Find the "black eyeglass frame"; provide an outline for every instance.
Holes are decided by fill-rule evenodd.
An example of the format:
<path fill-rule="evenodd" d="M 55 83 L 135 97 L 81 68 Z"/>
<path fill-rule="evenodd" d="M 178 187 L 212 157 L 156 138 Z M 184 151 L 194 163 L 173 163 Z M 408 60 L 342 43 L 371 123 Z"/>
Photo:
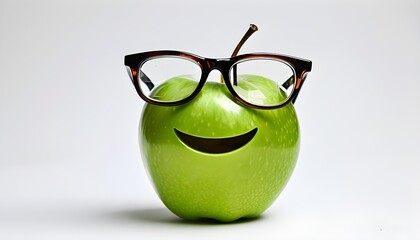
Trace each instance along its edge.
<path fill-rule="evenodd" d="M 254 53 L 244 54 L 228 58 L 206 58 L 186 52 L 170 50 L 158 50 L 127 55 L 125 56 L 124 63 L 128 68 L 132 82 L 137 92 L 142 99 L 148 103 L 163 106 L 178 106 L 187 103 L 196 97 L 203 87 L 209 75 L 212 70 L 218 70 L 221 72 L 225 85 L 236 100 L 247 107 L 266 110 L 280 108 L 290 103 L 294 103 L 300 91 L 308 72 L 310 72 L 312 67 L 312 62 L 309 60 L 285 55 L 269 53 Z M 230 69 L 240 62 L 253 59 L 268 59 L 279 60 L 288 63 L 295 73 L 296 81 L 293 89 L 289 97 L 283 102 L 279 104 L 266 106 L 253 104 L 244 100 L 237 94 L 232 86 L 229 75 Z M 165 102 L 153 100 L 145 95 L 141 90 L 138 80 L 140 80 L 150 87 L 151 81 L 140 70 L 143 64 L 149 60 L 162 57 L 175 57 L 187 59 L 197 64 L 201 70 L 201 76 L 198 85 L 191 95 L 184 99 L 172 102 Z M 289 79 L 283 85 L 286 89 L 294 82 Z"/>

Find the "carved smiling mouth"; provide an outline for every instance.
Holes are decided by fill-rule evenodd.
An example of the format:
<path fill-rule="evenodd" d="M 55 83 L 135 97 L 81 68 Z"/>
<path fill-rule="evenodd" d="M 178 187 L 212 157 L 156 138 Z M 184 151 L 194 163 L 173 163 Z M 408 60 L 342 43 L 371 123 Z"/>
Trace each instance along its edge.
<path fill-rule="evenodd" d="M 225 153 L 233 151 L 242 147 L 248 143 L 254 137 L 257 132 L 257 128 L 241 135 L 231 137 L 223 138 L 206 138 L 197 136 L 193 136 L 182 132 L 176 129 L 174 129 L 176 136 L 185 144 L 191 148 L 201 152 L 215 154 Z"/>

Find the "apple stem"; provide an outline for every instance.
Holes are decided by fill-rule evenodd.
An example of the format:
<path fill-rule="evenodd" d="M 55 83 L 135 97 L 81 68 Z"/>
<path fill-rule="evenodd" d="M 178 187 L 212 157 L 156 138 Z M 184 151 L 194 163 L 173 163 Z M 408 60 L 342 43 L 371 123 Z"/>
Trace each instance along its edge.
<path fill-rule="evenodd" d="M 258 30 L 258 27 L 256 25 L 252 24 L 250 24 L 250 26 L 248 30 L 242 38 L 236 47 L 231 56 L 232 57 L 237 56 L 237 55 L 240 50 L 242 46 L 251 35 Z"/>
<path fill-rule="evenodd" d="M 232 57 L 237 56 L 237 55 L 240 50 L 242 46 L 246 41 L 254 32 L 258 31 L 258 27 L 254 24 L 250 24 L 250 26 L 248 30 L 237 45 L 231 56 Z M 224 81 L 222 75 L 220 78 L 221 83 L 225 82 Z"/>

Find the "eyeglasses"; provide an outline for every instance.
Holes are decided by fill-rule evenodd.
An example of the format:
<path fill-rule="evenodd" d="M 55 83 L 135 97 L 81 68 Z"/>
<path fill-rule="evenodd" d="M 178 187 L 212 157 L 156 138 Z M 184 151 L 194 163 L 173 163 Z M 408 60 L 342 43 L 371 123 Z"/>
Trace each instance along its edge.
<path fill-rule="evenodd" d="M 216 70 L 221 71 L 221 82 L 224 82 L 229 91 L 237 101 L 246 106 L 259 109 L 276 109 L 295 102 L 301 88 L 312 65 L 311 61 L 299 58 L 284 55 L 268 53 L 254 53 L 235 56 L 243 43 L 256 29 L 256 25 L 252 25 L 241 41 L 230 58 L 222 58 L 218 59 L 206 58 L 186 52 L 167 50 L 144 52 L 125 56 L 125 64 L 133 84 L 140 97 L 148 103 L 163 106 L 176 106 L 184 104 L 194 99 L 204 86 L 211 71 Z"/>

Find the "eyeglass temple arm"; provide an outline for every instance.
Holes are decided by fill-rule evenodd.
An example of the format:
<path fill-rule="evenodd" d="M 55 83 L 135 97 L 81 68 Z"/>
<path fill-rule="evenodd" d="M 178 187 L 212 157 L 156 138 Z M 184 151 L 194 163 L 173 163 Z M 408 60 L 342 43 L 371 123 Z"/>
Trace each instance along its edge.
<path fill-rule="evenodd" d="M 292 84 L 293 86 L 294 80 L 294 76 L 292 76 L 289 78 L 282 84 L 283 88 L 285 88 L 287 90 Z"/>
<path fill-rule="evenodd" d="M 307 76 L 308 72 L 305 72 L 302 77 L 300 85 L 301 86 L 297 89 L 296 90 L 297 92 L 295 96 L 292 100 L 293 105 L 294 104 L 299 94 L 299 92 Z M 286 81 L 282 86 L 286 88 L 287 89 L 289 87 L 293 84 L 293 76 L 287 80 Z"/>
<path fill-rule="evenodd" d="M 151 90 L 153 89 L 155 85 L 153 83 L 150 79 L 143 71 L 139 70 L 139 72 L 137 72 L 134 68 L 127 66 L 126 65 L 128 73 L 131 79 L 133 84 L 136 86 L 135 81 L 137 81 L 137 77 L 138 78 L 147 86 L 149 90 Z M 138 75 L 139 73 L 139 77 Z"/>
<path fill-rule="evenodd" d="M 145 83 L 149 90 L 152 90 L 153 89 L 155 85 L 153 83 L 150 79 L 143 71 L 139 70 L 139 74 L 140 74 L 139 76 L 142 82 Z"/>

